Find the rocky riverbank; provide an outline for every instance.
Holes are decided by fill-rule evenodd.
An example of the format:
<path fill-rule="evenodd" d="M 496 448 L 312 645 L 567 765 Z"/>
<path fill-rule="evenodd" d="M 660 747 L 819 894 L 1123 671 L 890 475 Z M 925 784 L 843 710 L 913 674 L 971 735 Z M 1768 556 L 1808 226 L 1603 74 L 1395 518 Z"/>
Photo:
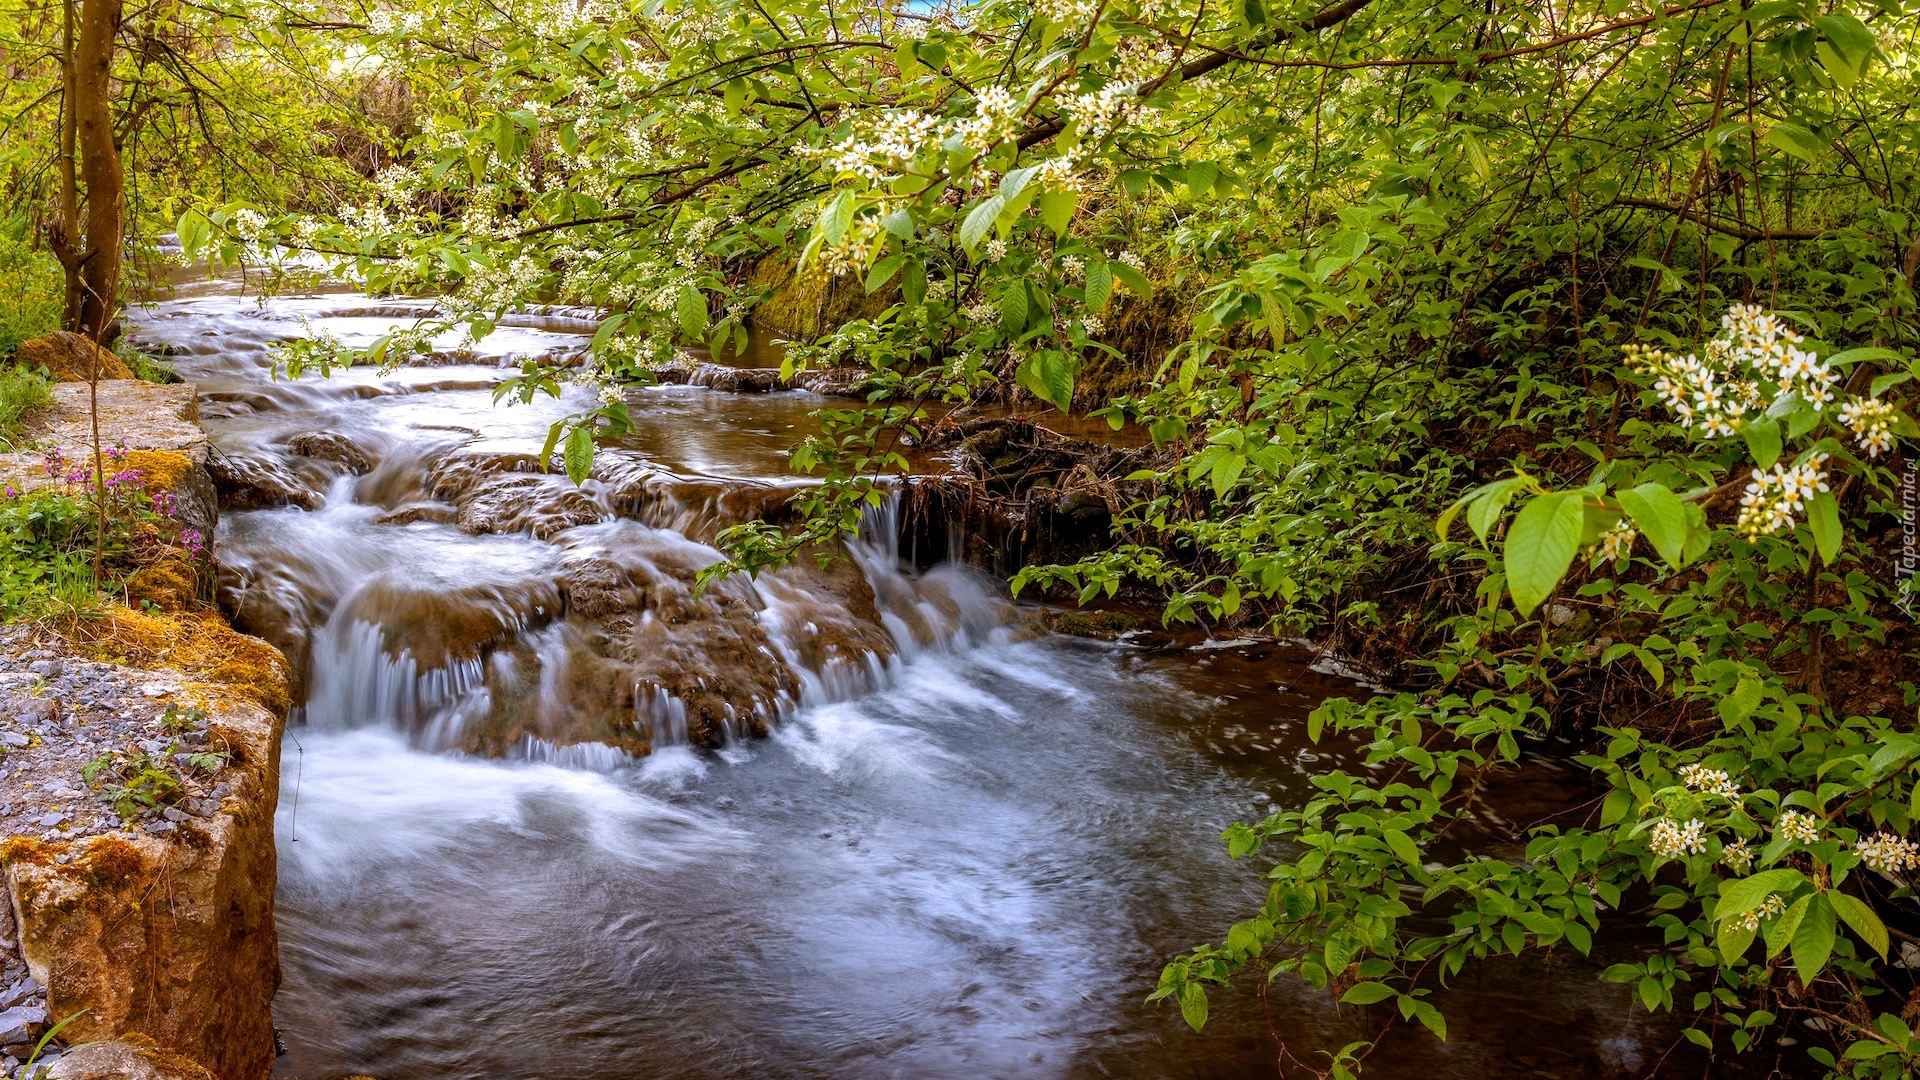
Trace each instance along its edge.
<path fill-rule="evenodd" d="M 270 1002 L 280 979 L 272 904 L 277 874 L 272 829 L 279 787 L 279 745 L 287 702 L 286 663 L 270 645 L 234 632 L 194 587 L 195 565 L 162 555 L 125 582 L 124 605 L 103 596 L 91 612 L 0 628 L 0 870 L 7 892 L 0 911 L 0 1071 L 64 1080 L 129 1077 L 255 1080 L 270 1073 L 276 1051 Z M 193 388 L 113 379 L 99 384 L 100 442 L 116 448 L 115 465 L 140 475 L 148 493 L 165 495 L 178 523 L 209 536 L 216 516 L 206 440 L 197 428 Z M 63 483 L 44 463 L 53 447 L 78 464 L 91 454 L 90 387 L 70 382 L 56 388 L 56 406 L 37 420 L 22 451 L 0 457 L 0 476 L 18 491 Z"/>

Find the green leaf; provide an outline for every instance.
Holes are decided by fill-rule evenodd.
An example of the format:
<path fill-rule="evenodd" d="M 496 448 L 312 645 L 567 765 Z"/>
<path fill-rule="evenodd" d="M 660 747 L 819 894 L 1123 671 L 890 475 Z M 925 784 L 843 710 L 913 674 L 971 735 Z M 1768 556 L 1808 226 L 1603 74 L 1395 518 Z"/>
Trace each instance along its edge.
<path fill-rule="evenodd" d="M 1855 897 L 1836 890 L 1826 894 L 1836 913 L 1856 934 L 1884 960 L 1888 959 L 1890 942 L 1888 929 L 1877 915 L 1866 903 Z"/>
<path fill-rule="evenodd" d="M 1247 463 L 1245 456 L 1237 453 L 1225 453 L 1216 458 L 1210 471 L 1210 479 L 1216 499 L 1224 499 L 1237 482 Z"/>
<path fill-rule="evenodd" d="M 882 259 L 875 264 L 867 276 L 864 285 L 865 292 L 871 294 L 877 291 L 889 281 L 904 264 L 907 257 L 906 252 L 900 252 Z"/>
<path fill-rule="evenodd" d="M 963 247 L 971 254 L 992 229 L 995 221 L 1005 204 L 1001 195 L 996 194 L 978 203 L 964 220 L 959 233 Z"/>
<path fill-rule="evenodd" d="M 1438 1038 L 1445 1042 L 1447 1035 L 1447 1029 L 1444 1017 L 1437 1008 L 1426 1002 L 1422 1001 L 1417 1003 L 1413 1006 L 1415 1017 Z"/>
<path fill-rule="evenodd" d="M 1815 162 L 1819 154 L 1827 147 L 1828 143 L 1805 127 L 1797 124 L 1783 122 L 1774 124 L 1768 131 L 1764 141 L 1768 145 L 1810 163 Z"/>
<path fill-rule="evenodd" d="M 1746 878 L 1722 883 L 1719 900 L 1714 909 L 1715 922 L 1724 922 L 1753 910 L 1771 893 L 1788 891 L 1806 880 L 1801 871 L 1790 869 L 1777 869 L 1760 872 Z"/>
<path fill-rule="evenodd" d="M 1382 835 L 1389 848 L 1410 866 L 1418 869 L 1422 864 L 1418 847 L 1404 831 L 1397 829 L 1385 829 Z"/>
<path fill-rule="evenodd" d="M 1109 264 L 1110 269 L 1116 278 L 1137 296 L 1147 298 L 1153 294 L 1152 286 L 1144 274 L 1139 270 L 1123 262 L 1116 261 Z"/>
<path fill-rule="evenodd" d="M 567 475 L 577 486 L 585 480 L 591 471 L 595 449 L 590 426 L 584 422 L 575 426 L 566 437 L 563 458 Z"/>
<path fill-rule="evenodd" d="M 1396 995 L 1396 991 L 1384 984 L 1377 982 L 1360 982 L 1350 989 L 1340 998 L 1343 1003 L 1362 1006 L 1374 1004 Z"/>
<path fill-rule="evenodd" d="M 1085 296 L 1085 306 L 1090 313 L 1098 314 L 1105 308 L 1111 295 L 1113 279 L 1110 263 L 1105 260 L 1094 260 L 1086 267 Z"/>
<path fill-rule="evenodd" d="M 1186 181 L 1189 197 L 1196 198 L 1212 190 L 1220 175 L 1220 169 L 1212 162 L 1204 161 L 1190 163 L 1187 170 Z"/>
<path fill-rule="evenodd" d="M 1769 419 L 1750 419 L 1743 425 L 1742 434 L 1748 448 L 1756 464 L 1762 469 L 1771 468 L 1779 458 L 1782 448 L 1782 436 L 1777 422 Z"/>
<path fill-rule="evenodd" d="M 1539 496 L 1520 509 L 1509 530 L 1503 550 L 1503 561 L 1509 590 L 1516 608 L 1522 616 L 1528 615 L 1552 593 L 1564 576 L 1576 555 L 1582 520 L 1582 495 L 1577 492 L 1562 492 Z"/>
<path fill-rule="evenodd" d="M 550 427 L 548 434 L 541 451 L 539 459 L 543 471 L 549 468 L 552 457 L 566 430 L 566 421 L 555 421 Z"/>
<path fill-rule="evenodd" d="M 1208 1002 L 1204 987 L 1197 982 L 1189 982 L 1182 985 L 1177 996 L 1183 1018 L 1196 1033 L 1203 1029 L 1208 1017 Z"/>
<path fill-rule="evenodd" d="M 1688 532 L 1687 517 L 1683 503 L 1673 491 L 1662 484 L 1649 482 L 1617 494 L 1619 501 L 1636 526 L 1663 559 L 1676 570 L 1685 567 L 1684 550 Z"/>
<path fill-rule="evenodd" d="M 1789 950 L 1795 969 L 1803 984 L 1809 983 L 1824 970 L 1831 955 L 1835 940 L 1836 922 L 1834 909 L 1829 903 L 1825 894 L 1813 896 L 1806 916 L 1794 933 Z"/>
<path fill-rule="evenodd" d="M 1072 220 L 1079 193 L 1069 189 L 1051 189 L 1041 193 L 1038 200 L 1043 221 L 1058 236 L 1064 236 Z"/>
<path fill-rule="evenodd" d="M 1029 313 L 1029 300 L 1027 288 L 1023 281 L 1017 281 L 1000 296 L 1001 326 L 1009 336 L 1017 337 L 1026 327 Z"/>
<path fill-rule="evenodd" d="M 628 313 L 617 313 L 602 321 L 596 329 L 587 350 L 592 353 L 597 353 L 607 345 L 630 317 Z"/>
<path fill-rule="evenodd" d="M 708 310 L 704 293 L 691 285 L 683 286 L 676 301 L 675 310 L 680 329 L 687 338 L 697 340 L 703 336 L 707 326 Z"/>
<path fill-rule="evenodd" d="M 911 239 L 914 232 L 914 220 L 911 212 L 906 206 L 890 213 L 881 219 L 881 226 L 891 234 L 903 240 Z"/>
<path fill-rule="evenodd" d="M 852 222 L 855 210 L 852 190 L 841 190 L 822 212 L 818 224 L 820 237 L 828 244 L 837 243 L 845 234 Z"/>
<path fill-rule="evenodd" d="M 1075 379 L 1074 367 L 1068 357 L 1058 350 L 1047 350 L 1033 353 L 1017 367 L 1015 373 L 1016 381 L 1039 398 L 1052 404 L 1063 412 L 1070 411 Z"/>
<path fill-rule="evenodd" d="M 1819 555 L 1824 563 L 1831 565 L 1839 552 L 1843 536 L 1837 502 L 1831 492 L 1816 492 L 1809 501 L 1808 512 L 1808 521 Z"/>

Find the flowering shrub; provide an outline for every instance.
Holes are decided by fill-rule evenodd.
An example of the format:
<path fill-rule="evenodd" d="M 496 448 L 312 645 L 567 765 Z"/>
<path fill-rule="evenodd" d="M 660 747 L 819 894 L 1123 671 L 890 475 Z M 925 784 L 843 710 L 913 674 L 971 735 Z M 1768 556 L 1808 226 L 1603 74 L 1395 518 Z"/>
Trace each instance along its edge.
<path fill-rule="evenodd" d="M 117 582 L 141 567 L 176 552 L 186 557 L 204 581 L 211 561 L 211 538 L 177 520 L 172 492 L 150 492 L 141 469 L 126 467 L 128 453 L 123 446 L 104 449 L 101 456 L 108 471 L 105 485 L 96 484 L 90 453 L 82 460 L 69 459 L 57 445 L 42 451 L 42 471 L 52 483 L 23 493 L 12 486 L 0 489 L 0 533 L 14 555 L 0 565 L 0 619 L 38 618 L 59 612 L 92 609 L 102 594 L 115 592 Z M 95 576 L 95 545 L 101 545 L 100 567 L 105 579 Z M 105 530 L 100 532 L 99 500 L 105 495 Z"/>
<path fill-rule="evenodd" d="M 1909 720 L 1838 715 L 1794 673 L 1771 667 L 1797 624 L 1823 634 L 1833 617 L 1808 622 L 1768 581 L 1774 569 L 1807 574 L 1861 557 L 1841 523 L 1834 487 L 1859 481 L 1889 497 L 1888 476 L 1873 465 L 1892 435 L 1914 437 L 1913 421 L 1879 395 L 1909 373 L 1874 374 L 1874 363 L 1900 359 L 1882 348 L 1820 353 L 1774 314 L 1736 305 L 1698 356 L 1628 349 L 1648 407 L 1673 419 L 1641 428 L 1636 445 L 1651 457 L 1600 459 L 1586 487 L 1555 491 L 1525 472 L 1481 487 L 1461 498 L 1438 522 L 1442 538 L 1459 515 L 1499 561 L 1480 586 L 1481 610 L 1456 622 L 1438 665 L 1449 678 L 1476 664 L 1508 689 L 1330 701 L 1312 714 L 1311 731 L 1359 739 L 1367 774 L 1321 773 L 1306 805 L 1227 832 L 1236 857 L 1278 841 L 1288 846 L 1262 913 L 1166 968 L 1157 997 L 1176 997 L 1191 1020 L 1204 1021 L 1204 990 L 1260 956 L 1353 1004 L 1395 1001 L 1403 1015 L 1443 1034 L 1446 1021 L 1425 993 L 1430 971 L 1444 978 L 1480 956 L 1565 945 L 1587 953 L 1594 935 L 1633 912 L 1629 894 L 1648 889 L 1666 950 L 1606 969 L 1606 979 L 1631 984 L 1646 1008 L 1690 1013 L 1689 1040 L 1747 1050 L 1765 1029 L 1797 1017 L 1818 1020 L 1837 1044 L 1808 1050 L 1821 1064 L 1853 1076 L 1906 1076 L 1920 1066 L 1920 1045 L 1903 1017 L 1908 951 L 1889 929 L 1920 915 L 1911 886 L 1920 848 L 1909 838 L 1920 810 L 1920 739 Z M 1436 859 L 1432 845 L 1460 820 L 1482 773 L 1523 759 L 1522 741 L 1546 732 L 1542 694 L 1584 661 L 1585 640 L 1542 635 L 1531 655 L 1499 655 L 1490 646 L 1563 588 L 1584 550 L 1595 570 L 1576 597 L 1613 608 L 1614 626 L 1641 630 L 1600 650 L 1601 665 L 1631 661 L 1669 689 L 1681 716 L 1665 727 L 1603 726 L 1595 750 L 1576 757 L 1607 789 L 1589 825 L 1534 827 L 1521 860 Z M 1439 934 L 1403 930 L 1408 894 L 1451 925 Z M 1854 618 L 1875 604 L 1873 585 L 1849 575 Z M 1775 634 L 1755 620 L 1786 620 L 1785 641 L 1762 649 Z M 1658 559 L 1632 555 L 1641 536 Z"/>

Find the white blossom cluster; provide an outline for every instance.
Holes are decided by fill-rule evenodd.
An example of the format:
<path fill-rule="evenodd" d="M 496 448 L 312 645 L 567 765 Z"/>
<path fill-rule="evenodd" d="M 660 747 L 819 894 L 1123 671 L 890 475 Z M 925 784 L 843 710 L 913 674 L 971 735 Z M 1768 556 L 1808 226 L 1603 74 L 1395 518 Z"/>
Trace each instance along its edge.
<path fill-rule="evenodd" d="M 234 212 L 229 218 L 227 227 L 228 231 L 241 240 L 249 242 L 256 240 L 266 230 L 267 220 L 261 213 L 250 208 L 244 208 Z"/>
<path fill-rule="evenodd" d="M 504 239 L 512 230 L 511 223 L 499 215 L 497 205 L 476 199 L 469 202 L 463 210 L 460 229 L 470 237 L 486 239 Z"/>
<path fill-rule="evenodd" d="M 1798 516 L 1816 493 L 1830 491 L 1827 474 L 1819 468 L 1828 458 L 1824 453 L 1815 453 L 1803 463 L 1789 467 L 1776 463 L 1771 470 L 1754 469 L 1742 497 L 1735 526 L 1746 536 L 1772 535 L 1794 527 Z"/>
<path fill-rule="evenodd" d="M 1081 178 L 1075 173 L 1078 166 L 1076 155 L 1071 153 L 1048 159 L 1037 166 L 1030 180 L 1045 190 L 1079 191 L 1082 187 Z"/>
<path fill-rule="evenodd" d="M 864 271 L 869 264 L 878 241 L 879 226 L 873 221 L 862 221 L 850 226 L 837 242 L 821 247 L 822 264 L 829 274 L 837 277 L 852 272 Z"/>
<path fill-rule="evenodd" d="M 1739 799 L 1740 788 L 1724 770 L 1710 769 L 1696 763 L 1683 766 L 1680 771 L 1680 780 L 1691 790 L 1705 794 L 1712 794 L 1728 800 Z"/>
<path fill-rule="evenodd" d="M 895 172 L 915 159 L 928 144 L 938 142 L 942 125 L 940 119 L 916 110 L 899 110 L 881 114 L 864 137 L 853 134 L 826 150 L 810 152 L 824 159 L 836 173 L 852 173 L 870 182 L 882 182 L 893 178 Z"/>
<path fill-rule="evenodd" d="M 1774 315 L 1754 305 L 1734 305 L 1721 320 L 1722 333 L 1707 343 L 1701 353 L 1676 357 L 1661 350 L 1630 345 L 1627 354 L 1628 363 L 1655 376 L 1654 387 L 1662 402 L 1690 427 L 1710 438 L 1739 433 L 1746 413 L 1763 408 L 1781 396 L 1794 392 L 1818 407 L 1832 401 L 1837 375 L 1800 344 L 1804 339 Z M 1772 387 L 1771 397 L 1762 387 Z"/>
<path fill-rule="evenodd" d="M 1663 819 L 1656 823 L 1651 831 L 1649 843 L 1654 854 L 1663 859 L 1675 859 L 1688 854 L 1697 854 L 1703 850 L 1705 840 L 1703 823 L 1696 819 L 1681 824 L 1669 819 Z"/>
<path fill-rule="evenodd" d="M 1066 108 L 1075 120 L 1081 138 L 1090 142 L 1096 142 L 1123 126 L 1137 114 L 1140 103 L 1131 87 L 1109 85 L 1093 93 L 1075 95 L 1066 102 Z"/>
<path fill-rule="evenodd" d="M 990 304 L 982 300 L 965 309 L 964 315 L 971 322 L 983 325 L 999 321 L 999 312 Z"/>
<path fill-rule="evenodd" d="M 985 246 L 985 250 L 988 261 L 993 262 L 999 262 L 1007 256 L 1008 248 L 1005 240 L 997 237 L 989 240 Z"/>
<path fill-rule="evenodd" d="M 965 146 L 982 151 L 989 150 L 1011 134 L 1014 123 L 1019 114 L 1019 103 L 1003 86 L 988 86 L 980 91 L 976 100 L 974 116 L 960 121 L 954 126 L 953 133 Z"/>
<path fill-rule="evenodd" d="M 1769 894 L 1756 908 L 1744 914 L 1736 925 L 1739 930 L 1750 933 L 1757 931 L 1766 920 L 1782 913 L 1786 907 L 1778 894 Z"/>
<path fill-rule="evenodd" d="M 1600 535 L 1591 551 L 1593 555 L 1607 561 L 1613 561 L 1627 556 L 1638 534 L 1632 523 L 1623 517 Z"/>
<path fill-rule="evenodd" d="M 1033 7 L 1035 14 L 1050 21 L 1076 28 L 1082 28 L 1094 19 L 1101 7 L 1099 0 L 1035 0 Z"/>
<path fill-rule="evenodd" d="M 461 300 L 476 310 L 494 312 L 505 311 L 518 305 L 520 298 L 542 275 L 531 257 L 521 255 L 503 265 L 475 266 L 462 283 L 457 293 Z"/>
<path fill-rule="evenodd" d="M 1920 846 L 1909 839 L 1885 832 L 1879 832 L 1870 837 L 1856 841 L 1855 848 L 1864 863 L 1874 871 L 1884 874 L 1892 874 L 1920 865 Z"/>
<path fill-rule="evenodd" d="M 1077 281 L 1084 277 L 1085 271 L 1085 261 L 1078 256 L 1074 255 L 1065 255 L 1060 260 L 1060 265 L 1063 276 L 1070 281 Z"/>
<path fill-rule="evenodd" d="M 1895 418 L 1895 411 L 1891 405 L 1874 398 L 1857 398 L 1842 405 L 1839 412 L 1839 420 L 1854 435 L 1856 443 L 1870 457 L 1875 458 L 1892 448 L 1891 428 Z"/>
<path fill-rule="evenodd" d="M 1723 846 L 1721 858 L 1722 863 L 1738 873 L 1745 873 L 1752 865 L 1754 856 L 1748 842 L 1744 839 L 1737 839 Z"/>
<path fill-rule="evenodd" d="M 1819 839 L 1820 829 L 1817 821 L 1812 814 L 1797 810 L 1788 810 L 1780 815 L 1775 824 L 1776 836 L 1794 842 L 1805 844 L 1815 843 Z"/>
<path fill-rule="evenodd" d="M 1115 258 L 1119 262 L 1138 270 L 1144 271 L 1145 263 L 1143 258 L 1131 250 L 1122 250 Z"/>
<path fill-rule="evenodd" d="M 1083 317 L 1082 324 L 1086 335 L 1090 337 L 1096 336 L 1104 331 L 1104 322 L 1096 315 L 1089 314 Z"/>
<path fill-rule="evenodd" d="M 384 37 L 417 35 L 424 26 L 425 18 L 422 13 L 414 11 L 396 11 L 385 9 L 379 9 L 371 13 L 368 22 L 368 29 L 373 34 Z"/>

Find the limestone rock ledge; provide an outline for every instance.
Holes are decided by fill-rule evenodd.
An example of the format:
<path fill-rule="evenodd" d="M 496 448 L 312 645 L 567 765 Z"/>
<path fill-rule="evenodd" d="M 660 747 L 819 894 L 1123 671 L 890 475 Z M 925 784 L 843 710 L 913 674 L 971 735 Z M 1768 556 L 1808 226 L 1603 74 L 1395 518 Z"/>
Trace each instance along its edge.
<path fill-rule="evenodd" d="M 68 1044 L 136 1035 L 203 1067 L 219 1080 L 257 1080 L 270 1074 L 275 1055 L 271 1000 L 280 980 L 272 902 L 277 878 L 272 824 L 277 804 L 282 717 L 249 701 L 210 702 L 211 731 L 233 754 L 223 780 L 230 789 L 217 813 L 205 818 L 188 817 L 163 836 L 118 832 L 71 845 L 17 836 L 0 845 L 0 860 L 17 917 L 21 952 L 33 976 L 48 990 L 48 1017 L 52 1022 L 86 1011 L 60 1034 Z"/>

